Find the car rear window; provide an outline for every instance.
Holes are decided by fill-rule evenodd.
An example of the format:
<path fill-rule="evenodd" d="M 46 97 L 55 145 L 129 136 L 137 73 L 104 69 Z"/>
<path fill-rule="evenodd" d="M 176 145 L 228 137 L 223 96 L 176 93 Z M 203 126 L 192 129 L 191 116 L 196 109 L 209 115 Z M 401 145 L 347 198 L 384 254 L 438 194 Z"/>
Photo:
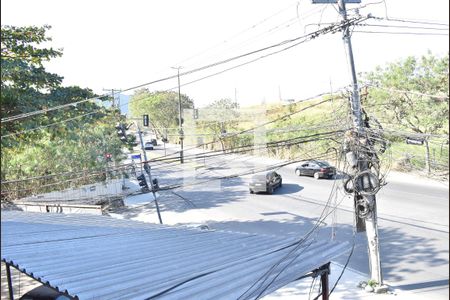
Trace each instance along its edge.
<path fill-rule="evenodd" d="M 264 174 L 262 175 L 254 175 L 252 178 L 253 181 L 265 181 L 266 179 L 266 175 Z"/>
<path fill-rule="evenodd" d="M 317 162 L 317 164 L 321 167 L 329 167 L 330 165 L 328 163 L 324 162 Z"/>

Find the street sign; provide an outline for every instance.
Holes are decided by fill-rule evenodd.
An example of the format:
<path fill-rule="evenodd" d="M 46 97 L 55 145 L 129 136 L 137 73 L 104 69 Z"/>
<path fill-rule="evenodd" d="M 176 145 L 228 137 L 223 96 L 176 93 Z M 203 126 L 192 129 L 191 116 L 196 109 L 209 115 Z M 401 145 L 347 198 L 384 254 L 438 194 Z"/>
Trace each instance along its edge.
<path fill-rule="evenodd" d="M 424 141 L 424 140 L 415 139 L 409 138 L 407 138 L 406 141 L 407 144 L 418 145 L 423 145 Z"/>
<path fill-rule="evenodd" d="M 141 154 L 133 154 L 135 155 L 131 155 L 131 157 L 133 160 L 137 160 L 137 159 L 141 160 Z"/>

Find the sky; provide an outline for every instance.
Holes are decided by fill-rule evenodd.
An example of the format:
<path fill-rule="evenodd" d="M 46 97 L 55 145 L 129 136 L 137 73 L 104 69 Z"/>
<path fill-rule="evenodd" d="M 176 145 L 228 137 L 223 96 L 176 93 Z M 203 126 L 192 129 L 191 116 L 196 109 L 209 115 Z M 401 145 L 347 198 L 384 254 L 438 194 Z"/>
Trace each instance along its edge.
<path fill-rule="evenodd" d="M 63 1 L 43 0 L 1 0 L 1 24 L 18 26 L 47 24 L 52 26 L 47 35 L 53 38 L 48 47 L 63 48 L 63 56 L 46 63 L 46 69 L 64 77 L 63 84 L 90 88 L 98 94 L 105 94 L 107 89 L 121 89 L 125 95 L 132 95 L 135 87 L 164 78 L 174 76 L 174 78 L 145 86 L 151 91 L 172 89 L 177 92 L 177 66 L 182 73 L 307 34 L 341 20 L 335 4 L 312 4 L 310 0 L 230 0 L 226 1 L 198 0 L 121 0 L 67 0 Z M 215 100 L 226 98 L 238 101 L 240 107 L 289 99 L 300 100 L 326 92 L 332 92 L 351 83 L 347 57 L 341 32 L 319 36 L 289 49 L 238 67 L 236 66 L 256 59 L 268 53 L 283 48 L 278 47 L 181 77 L 181 92 L 193 99 L 195 107 L 203 107 Z M 409 56 L 422 56 L 429 50 L 438 56 L 448 53 L 448 27 L 433 23 L 449 23 L 449 2 L 445 0 L 420 1 L 416 0 L 402 0 L 368 1 L 362 0 L 361 4 L 348 4 L 349 15 L 354 15 L 358 6 L 360 14 L 392 19 L 411 20 L 430 23 L 411 23 L 376 20 L 372 19 L 366 23 L 392 27 L 355 26 L 352 36 L 353 51 L 356 71 L 362 73 Z M 392 31 L 396 34 L 357 32 L 357 31 Z M 409 34 L 397 34 L 401 31 Z"/>

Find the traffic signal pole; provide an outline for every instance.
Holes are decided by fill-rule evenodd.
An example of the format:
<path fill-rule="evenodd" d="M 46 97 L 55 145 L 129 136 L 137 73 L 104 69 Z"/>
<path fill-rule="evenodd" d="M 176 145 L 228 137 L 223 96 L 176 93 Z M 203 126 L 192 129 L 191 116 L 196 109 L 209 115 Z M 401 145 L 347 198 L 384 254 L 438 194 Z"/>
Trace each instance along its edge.
<path fill-rule="evenodd" d="M 370 210 L 364 220 L 367 238 L 369 259 L 371 275 L 371 279 L 376 281 L 381 286 L 383 282 L 379 246 L 377 218 L 376 200 L 375 195 L 362 195 L 363 201 L 367 204 L 366 207 Z M 352 83 L 352 87 L 351 107 L 353 118 L 353 123 L 357 133 L 357 137 L 364 137 L 366 132 L 363 124 L 361 104 L 359 90 L 355 68 L 351 41 L 351 37 L 349 31 L 349 25 L 345 25 L 343 29 L 343 38 L 346 48 L 351 71 Z M 360 174 L 368 169 L 368 161 L 360 156 L 357 159 L 357 172 Z M 345 0 L 338 0 L 339 11 L 345 23 L 347 20 L 347 16 L 345 4 Z M 358 182 L 355 182 L 355 190 L 363 190 L 366 183 L 364 181 L 364 176 L 359 176 Z"/>
<path fill-rule="evenodd" d="M 181 99 L 180 82 L 180 68 L 183 68 L 179 66 L 180 67 L 172 67 L 173 69 L 177 69 L 178 85 L 179 114 L 179 131 L 180 151 L 180 163 L 184 163 L 183 150 L 183 144 L 184 134 L 182 124 L 182 103 Z"/>
<path fill-rule="evenodd" d="M 136 127 L 137 127 L 142 151 L 144 156 L 144 169 L 146 172 L 148 174 L 151 188 L 155 203 L 158 216 L 160 224 L 163 224 L 160 212 L 159 206 L 155 192 L 155 190 L 151 174 L 151 168 L 148 162 L 147 156 L 145 150 L 144 144 L 141 131 L 139 126 L 136 121 L 135 123 Z"/>

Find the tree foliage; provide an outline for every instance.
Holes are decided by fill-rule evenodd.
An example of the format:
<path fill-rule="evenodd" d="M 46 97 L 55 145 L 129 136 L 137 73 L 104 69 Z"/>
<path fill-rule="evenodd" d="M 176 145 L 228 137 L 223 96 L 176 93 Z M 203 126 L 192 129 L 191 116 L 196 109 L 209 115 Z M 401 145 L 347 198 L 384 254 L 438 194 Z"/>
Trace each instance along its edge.
<path fill-rule="evenodd" d="M 419 58 L 411 57 L 389 64 L 385 67 L 379 67 L 374 71 L 365 75 L 370 84 L 380 88 L 370 88 L 367 100 L 367 104 L 371 110 L 382 116 L 385 122 L 397 124 L 403 128 L 412 130 L 417 133 L 448 133 L 449 93 L 449 58 L 448 54 L 443 57 L 437 57 L 429 53 Z"/>
<path fill-rule="evenodd" d="M 238 129 L 240 115 L 238 110 L 239 106 L 238 104 L 230 99 L 225 98 L 223 99 L 216 100 L 201 110 L 201 115 L 204 120 L 197 123 L 206 131 L 213 134 L 212 142 L 220 141 L 222 150 L 236 146 L 236 142 L 238 138 L 232 137 L 228 137 L 228 133 Z"/>
<path fill-rule="evenodd" d="M 122 144 L 116 134 L 115 123 L 122 118 L 117 111 L 108 109 L 91 100 L 71 106 L 7 122 L 2 123 L 1 180 L 19 180 L 24 178 L 75 171 L 94 169 L 106 166 L 104 160 L 98 159 L 106 153 L 111 153 L 116 160 L 122 159 Z M 38 27 L 34 26 L 20 27 L 2 25 L 1 36 L 1 117 L 6 118 L 91 98 L 97 96 L 89 89 L 76 86 L 62 87 L 62 76 L 45 71 L 44 62 L 62 55 L 61 50 L 39 47 L 41 43 L 52 41 L 45 35 L 50 26 Z M 28 186 L 27 191 L 43 192 L 37 186 Z"/>
<path fill-rule="evenodd" d="M 364 76 L 371 87 L 368 91 L 366 103 L 362 103 L 374 115 L 391 129 L 411 131 L 422 139 L 425 145 L 425 164 L 427 172 L 431 172 L 431 161 L 429 140 L 432 135 L 443 134 L 448 135 L 449 117 L 449 55 L 438 57 L 429 52 L 419 58 L 411 57 L 389 64 L 384 67 L 377 67 L 375 71 L 369 73 Z"/>
<path fill-rule="evenodd" d="M 136 91 L 130 100 L 130 111 L 133 118 L 142 118 L 142 115 L 147 114 L 149 115 L 150 121 L 155 127 L 159 129 L 159 134 L 164 137 L 166 133 L 165 130 L 170 134 L 178 134 L 179 118 L 179 98 L 178 93 L 171 91 L 163 91 L 151 92 L 147 89 L 141 89 Z M 188 96 L 181 94 L 181 103 L 182 109 L 188 109 L 193 108 L 193 101 Z"/>

